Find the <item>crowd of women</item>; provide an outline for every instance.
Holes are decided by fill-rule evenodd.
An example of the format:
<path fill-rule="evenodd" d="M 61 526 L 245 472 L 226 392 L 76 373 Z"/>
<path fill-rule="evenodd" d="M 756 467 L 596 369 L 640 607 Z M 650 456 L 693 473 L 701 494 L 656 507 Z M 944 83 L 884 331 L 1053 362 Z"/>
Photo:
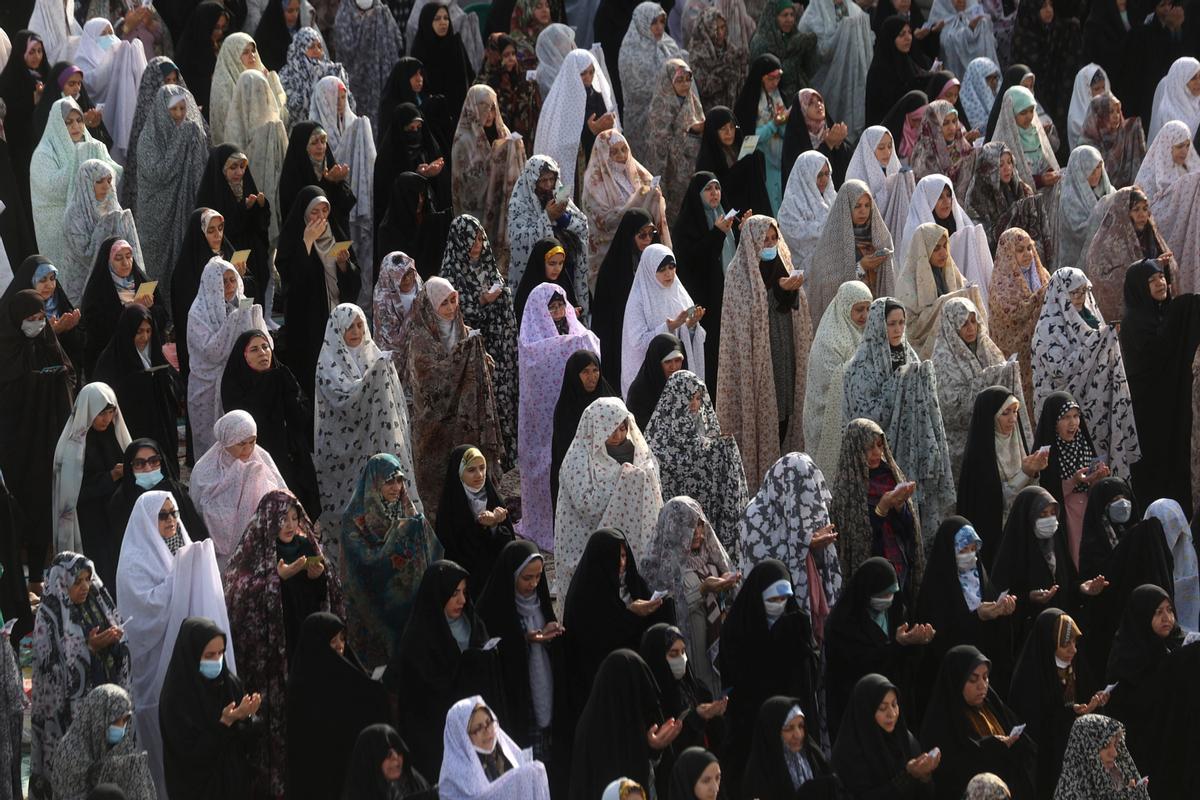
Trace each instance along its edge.
<path fill-rule="evenodd" d="M 1196 796 L 1200 577 L 1192 517 L 1199 492 L 1200 197 L 1200 28 L 1177 0 L 932 0 L 646 0 L 235 0 L 7 0 L 0 20 L 0 613 L 0 800 L 24 797 L 22 724 L 30 716 L 29 798 L 495 800 L 1122 800 Z"/>

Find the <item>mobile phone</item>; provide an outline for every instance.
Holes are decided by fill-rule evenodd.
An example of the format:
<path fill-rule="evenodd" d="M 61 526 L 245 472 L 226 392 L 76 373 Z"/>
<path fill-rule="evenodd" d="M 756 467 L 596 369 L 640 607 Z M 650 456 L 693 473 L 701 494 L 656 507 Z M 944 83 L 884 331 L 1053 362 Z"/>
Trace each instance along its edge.
<path fill-rule="evenodd" d="M 687 309 L 687 321 L 690 322 L 695 318 L 697 308 L 694 304 Z"/>
<path fill-rule="evenodd" d="M 661 183 L 661 177 L 656 175 L 652 177 L 650 188 L 652 190 L 659 187 Z"/>
<path fill-rule="evenodd" d="M 568 189 L 565 184 L 559 186 L 554 195 L 554 199 L 556 203 L 563 204 L 567 202 L 570 195 L 569 189 Z"/>
<path fill-rule="evenodd" d="M 885 257 L 889 256 L 894 252 L 890 249 L 885 247 L 877 249 L 874 253 L 874 257 Z"/>
<path fill-rule="evenodd" d="M 254 304 L 253 298 L 248 297 L 244 297 L 238 300 L 238 309 L 243 310 L 250 309 Z"/>
<path fill-rule="evenodd" d="M 1044 445 L 1037 450 L 1037 455 L 1042 455 L 1049 454 L 1051 450 L 1051 445 Z"/>
<path fill-rule="evenodd" d="M 736 217 L 739 212 L 738 209 L 732 209 L 726 213 L 723 218 L 726 220 L 732 220 Z"/>
<path fill-rule="evenodd" d="M 998 603 L 1003 602 L 1010 596 L 1010 592 L 1006 589 L 1001 592 L 996 601 Z"/>
<path fill-rule="evenodd" d="M 1114 682 L 1106 686 L 1102 691 L 1106 694 L 1111 694 L 1119 684 L 1119 680 L 1118 682 Z"/>
<path fill-rule="evenodd" d="M 1010 737 L 1017 737 L 1022 734 L 1026 727 L 1027 726 L 1023 723 L 1014 726 L 1011 730 L 1009 734 Z"/>
<path fill-rule="evenodd" d="M 802 277 L 805 273 L 805 271 L 801 269 L 792 269 L 789 274 L 789 277 L 795 278 L 796 277 Z"/>
<path fill-rule="evenodd" d="M 669 594 L 666 590 L 655 590 L 649 600 L 651 602 L 664 598 Z"/>
<path fill-rule="evenodd" d="M 324 558 L 322 555 L 317 555 L 315 556 L 310 556 L 306 557 L 305 564 L 306 568 L 323 562 Z"/>
<path fill-rule="evenodd" d="M 940 754 L 940 747 L 935 747 L 925 754 L 931 758 L 937 758 Z"/>

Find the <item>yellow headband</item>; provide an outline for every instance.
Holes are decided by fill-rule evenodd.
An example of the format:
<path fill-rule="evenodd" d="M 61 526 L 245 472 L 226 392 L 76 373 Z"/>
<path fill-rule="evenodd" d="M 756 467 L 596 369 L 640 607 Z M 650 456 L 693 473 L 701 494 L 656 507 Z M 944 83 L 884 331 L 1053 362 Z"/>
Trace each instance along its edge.
<path fill-rule="evenodd" d="M 480 450 L 475 447 L 469 447 L 464 453 L 458 470 L 460 479 L 470 464 L 476 460 L 483 460 L 486 464 L 486 459 Z"/>
<path fill-rule="evenodd" d="M 544 262 L 548 262 L 551 257 L 557 254 L 561 254 L 565 255 L 565 251 L 563 247 L 557 245 L 548 250 L 544 257 Z"/>

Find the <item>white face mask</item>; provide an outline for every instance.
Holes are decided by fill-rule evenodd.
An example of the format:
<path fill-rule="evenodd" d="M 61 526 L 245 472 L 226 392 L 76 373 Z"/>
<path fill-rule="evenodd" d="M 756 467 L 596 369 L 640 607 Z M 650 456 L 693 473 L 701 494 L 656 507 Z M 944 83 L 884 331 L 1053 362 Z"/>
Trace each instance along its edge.
<path fill-rule="evenodd" d="M 677 680 L 681 680 L 686 673 L 687 661 L 687 656 L 685 652 L 677 657 L 667 656 L 666 659 L 673 677 Z"/>
<path fill-rule="evenodd" d="M 1110 520 L 1116 523 L 1121 524 L 1127 523 L 1131 517 L 1132 507 L 1131 501 L 1127 499 L 1118 499 L 1109 504 L 1108 509 L 1108 513 Z"/>
<path fill-rule="evenodd" d="M 374 0 L 354 0 L 358 8 L 364 11 L 368 10 L 374 6 Z"/>
<path fill-rule="evenodd" d="M 21 329 L 24 335 L 29 338 L 33 338 L 39 335 L 43 330 L 47 321 L 43 318 L 36 320 L 24 320 L 21 324 Z"/>
<path fill-rule="evenodd" d="M 889 594 L 882 596 L 874 596 L 870 598 L 870 606 L 872 610 L 879 612 L 888 610 L 891 606 L 895 595 Z"/>
<path fill-rule="evenodd" d="M 764 607 L 767 617 L 773 619 L 782 616 L 787 606 L 786 599 L 782 601 L 764 601 Z"/>
<path fill-rule="evenodd" d="M 1050 539 L 1058 529 L 1058 521 L 1056 517 L 1044 517 L 1036 519 L 1034 530 L 1035 536 L 1040 539 Z"/>
<path fill-rule="evenodd" d="M 969 571 L 975 568 L 977 561 L 977 554 L 974 550 L 967 552 L 957 552 L 955 556 L 957 567 L 960 572 L 964 572 Z"/>
<path fill-rule="evenodd" d="M 1071 666 L 1071 662 L 1061 660 L 1056 655 L 1054 659 L 1056 666 L 1060 669 L 1066 669 Z"/>

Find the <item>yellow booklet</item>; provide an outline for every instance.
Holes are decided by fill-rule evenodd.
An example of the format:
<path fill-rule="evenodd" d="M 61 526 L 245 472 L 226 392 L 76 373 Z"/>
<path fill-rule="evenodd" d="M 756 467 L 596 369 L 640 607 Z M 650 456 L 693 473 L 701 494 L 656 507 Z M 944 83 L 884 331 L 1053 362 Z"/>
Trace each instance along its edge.
<path fill-rule="evenodd" d="M 336 242 L 330 250 L 329 255 L 334 258 L 338 257 L 341 253 L 349 250 L 352 245 L 350 240 Z"/>
<path fill-rule="evenodd" d="M 252 251 L 248 248 L 243 250 L 239 250 L 234 252 L 230 259 L 230 263 L 237 265 L 246 264 Z"/>
<path fill-rule="evenodd" d="M 159 281 L 146 281 L 139 286 L 135 294 L 135 298 L 150 296 L 152 297 Z"/>

